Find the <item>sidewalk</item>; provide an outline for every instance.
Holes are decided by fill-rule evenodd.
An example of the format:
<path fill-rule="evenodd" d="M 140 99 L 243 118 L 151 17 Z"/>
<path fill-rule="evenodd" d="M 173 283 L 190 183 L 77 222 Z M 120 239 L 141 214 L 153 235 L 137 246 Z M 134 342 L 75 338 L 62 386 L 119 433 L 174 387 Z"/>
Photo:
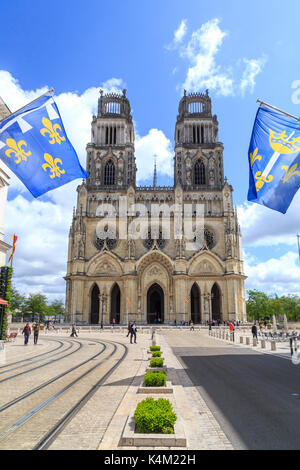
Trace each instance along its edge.
<path fill-rule="evenodd" d="M 214 336 L 214 333 L 218 335 L 218 331 L 222 331 L 225 330 L 225 339 L 227 334 L 230 339 L 230 334 L 229 329 L 221 329 L 216 328 L 216 329 L 211 330 L 212 335 L 210 337 L 216 340 L 224 342 L 236 346 L 243 348 L 256 349 L 254 350 L 258 352 L 264 354 L 269 354 L 274 355 L 291 361 L 291 357 L 290 346 L 289 341 L 281 342 L 276 341 L 276 351 L 271 350 L 271 340 L 265 340 L 266 349 L 261 347 L 261 343 L 262 337 L 258 335 L 257 346 L 253 346 L 253 338 L 252 334 L 250 330 L 246 332 L 245 330 L 241 331 L 237 330 L 234 331 L 235 342 L 228 340 Z M 250 345 L 246 345 L 246 338 L 250 338 Z M 240 337 L 243 337 L 243 343 L 240 343 Z M 300 344 L 297 349 L 300 350 Z"/>
<path fill-rule="evenodd" d="M 156 339 L 156 343 L 161 346 L 168 370 L 167 380 L 172 382 L 173 390 L 173 395 L 149 395 L 137 394 L 137 389 L 142 381 L 148 361 L 148 356 L 146 351 L 151 344 L 151 340 L 149 339 L 143 350 L 143 360 L 132 383 L 112 419 L 103 437 L 99 450 L 137 450 L 135 449 L 176 450 L 184 449 L 193 450 L 232 450 L 233 448 L 231 444 L 221 429 L 218 423 L 209 409 L 190 380 L 187 374 L 169 346 L 163 335 L 157 334 Z M 131 411 L 135 409 L 138 402 L 150 396 L 157 398 L 169 398 L 173 396 L 171 400 L 175 400 L 176 408 L 179 412 L 187 440 L 187 447 L 183 448 L 177 447 L 128 447 L 119 445 L 120 439 L 128 416 Z"/>

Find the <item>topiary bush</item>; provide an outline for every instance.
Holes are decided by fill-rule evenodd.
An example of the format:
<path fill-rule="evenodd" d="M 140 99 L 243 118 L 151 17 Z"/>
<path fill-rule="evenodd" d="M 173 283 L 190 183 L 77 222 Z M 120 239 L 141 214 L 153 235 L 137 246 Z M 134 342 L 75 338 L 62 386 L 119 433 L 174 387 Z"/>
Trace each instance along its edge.
<path fill-rule="evenodd" d="M 153 351 L 152 353 L 152 357 L 161 357 L 161 352 L 159 351 Z"/>
<path fill-rule="evenodd" d="M 157 433 L 170 434 L 174 433 L 174 425 L 177 419 L 176 415 L 173 411 L 172 406 L 169 400 L 160 398 L 161 399 L 154 400 L 153 398 L 149 397 L 138 404 L 135 411 L 134 416 L 138 432 L 145 433 Z"/>
<path fill-rule="evenodd" d="M 150 360 L 150 367 L 163 367 L 163 359 L 161 358 L 154 358 Z"/>
<path fill-rule="evenodd" d="M 160 346 L 150 346 L 150 351 L 160 351 Z"/>
<path fill-rule="evenodd" d="M 147 387 L 154 386 L 165 386 L 166 384 L 166 372 L 164 371 L 150 371 L 145 374 L 144 379 L 145 384 Z"/>

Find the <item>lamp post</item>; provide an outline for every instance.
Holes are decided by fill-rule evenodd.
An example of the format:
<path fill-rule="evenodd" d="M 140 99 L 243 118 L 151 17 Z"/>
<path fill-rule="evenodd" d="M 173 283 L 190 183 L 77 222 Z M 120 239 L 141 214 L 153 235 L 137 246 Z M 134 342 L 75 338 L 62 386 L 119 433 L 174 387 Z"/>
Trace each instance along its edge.
<path fill-rule="evenodd" d="M 104 303 L 106 299 L 106 295 L 103 290 L 103 294 L 99 293 L 99 302 L 101 303 L 102 300 L 102 304 L 101 319 L 101 329 L 103 329 L 103 319 L 104 307 Z"/>

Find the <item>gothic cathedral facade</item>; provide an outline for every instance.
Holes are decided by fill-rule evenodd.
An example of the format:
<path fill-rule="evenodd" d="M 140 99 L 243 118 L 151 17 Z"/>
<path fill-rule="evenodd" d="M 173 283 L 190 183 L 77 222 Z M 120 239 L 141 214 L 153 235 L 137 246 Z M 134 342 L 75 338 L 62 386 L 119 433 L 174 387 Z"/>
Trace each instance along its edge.
<path fill-rule="evenodd" d="M 136 185 L 135 137 L 129 100 L 124 89 L 122 94 L 105 94 L 100 90 L 97 116 L 93 116 L 91 128 L 91 142 L 87 146 L 87 170 L 90 176 L 78 187 L 77 207 L 74 211 L 69 236 L 68 261 L 66 280 L 66 314 L 69 321 L 79 321 L 89 324 L 109 324 L 113 322 L 123 324 L 135 320 L 138 324 L 157 323 L 172 324 L 191 320 L 195 323 L 205 323 L 209 321 L 246 320 L 245 293 L 240 229 L 232 198 L 233 188 L 224 177 L 223 162 L 223 144 L 218 141 L 218 120 L 211 110 L 211 99 L 207 93 L 184 94 L 180 102 L 175 130 L 174 187 L 157 186 L 155 174 L 152 186 L 142 187 Z M 187 230 L 181 230 L 185 222 L 191 233 L 186 237 Z M 196 220 L 200 222 L 198 233 Z"/>

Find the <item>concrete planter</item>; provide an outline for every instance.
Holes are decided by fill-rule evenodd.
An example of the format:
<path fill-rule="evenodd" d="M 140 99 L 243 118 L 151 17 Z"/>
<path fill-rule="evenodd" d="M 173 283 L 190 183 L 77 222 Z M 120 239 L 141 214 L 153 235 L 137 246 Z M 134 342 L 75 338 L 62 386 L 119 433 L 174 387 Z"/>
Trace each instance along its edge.
<path fill-rule="evenodd" d="M 166 386 L 146 386 L 144 382 L 138 387 L 137 392 L 137 393 L 150 394 L 171 394 L 173 393 L 173 389 L 170 381 L 166 381 Z"/>
<path fill-rule="evenodd" d="M 136 425 L 134 417 L 134 411 L 129 415 L 122 434 L 121 439 L 121 445 L 125 446 L 144 447 L 186 447 L 187 444 L 183 426 L 179 416 L 176 410 L 173 411 L 177 414 L 177 419 L 174 426 L 174 434 L 156 434 L 154 433 L 144 434 L 136 432 Z"/>
<path fill-rule="evenodd" d="M 149 371 L 163 371 L 167 372 L 167 367 L 168 366 L 164 365 L 161 367 L 150 367 L 150 366 L 146 368 L 147 373 Z"/>

